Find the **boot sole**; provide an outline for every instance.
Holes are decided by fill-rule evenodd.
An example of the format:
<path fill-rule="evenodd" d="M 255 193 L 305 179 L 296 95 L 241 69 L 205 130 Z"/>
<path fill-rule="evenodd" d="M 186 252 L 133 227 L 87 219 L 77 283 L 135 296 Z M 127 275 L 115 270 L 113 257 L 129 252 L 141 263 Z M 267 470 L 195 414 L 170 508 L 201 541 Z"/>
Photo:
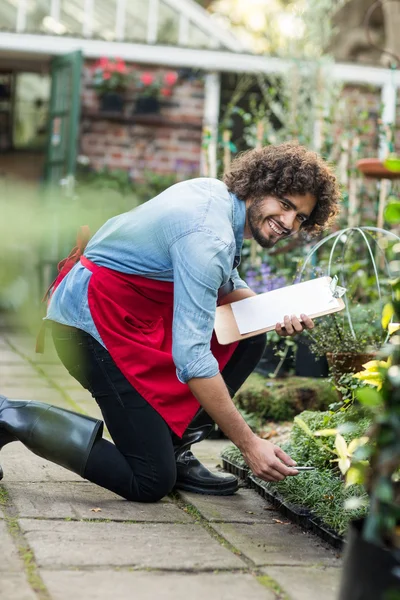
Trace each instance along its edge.
<path fill-rule="evenodd" d="M 233 495 L 239 488 L 238 484 L 233 485 L 229 488 L 223 489 L 213 489 L 201 488 L 197 486 L 188 484 L 182 484 L 178 483 L 174 489 L 179 490 L 186 491 L 203 495 L 222 496 L 226 496 Z"/>

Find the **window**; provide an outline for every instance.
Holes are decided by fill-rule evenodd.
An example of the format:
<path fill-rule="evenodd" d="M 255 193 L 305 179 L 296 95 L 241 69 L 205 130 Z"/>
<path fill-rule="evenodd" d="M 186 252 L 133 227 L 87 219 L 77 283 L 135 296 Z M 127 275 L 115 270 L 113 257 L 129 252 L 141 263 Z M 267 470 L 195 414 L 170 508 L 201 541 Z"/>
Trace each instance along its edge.
<path fill-rule="evenodd" d="M 159 3 L 158 25 L 157 42 L 167 44 L 178 44 L 179 22 L 180 14 L 162 2 Z"/>
<path fill-rule="evenodd" d="M 126 5 L 125 24 L 124 39 L 133 42 L 147 42 L 148 12 L 149 14 L 149 0 L 127 0 Z"/>
<path fill-rule="evenodd" d="M 4 0 L 1 2 L 0 15 L 0 30 L 16 31 L 17 18 L 18 0 Z"/>
<path fill-rule="evenodd" d="M 26 5 L 26 22 L 25 31 L 31 33 L 53 33 L 51 34 L 59 33 L 53 28 L 57 25 L 50 16 L 50 10 L 51 0 L 27 0 Z"/>
<path fill-rule="evenodd" d="M 47 133 L 48 103 L 50 95 L 50 76 L 33 73 L 16 73 L 14 104 L 13 141 L 13 145 L 15 149 L 44 149 L 46 142 Z"/>

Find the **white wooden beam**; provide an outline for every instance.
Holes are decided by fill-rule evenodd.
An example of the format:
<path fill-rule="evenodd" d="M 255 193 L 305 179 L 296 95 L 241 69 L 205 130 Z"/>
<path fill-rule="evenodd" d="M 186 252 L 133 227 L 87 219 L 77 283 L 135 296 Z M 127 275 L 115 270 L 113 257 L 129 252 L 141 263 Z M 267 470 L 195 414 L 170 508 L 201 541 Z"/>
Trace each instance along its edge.
<path fill-rule="evenodd" d="M 205 80 L 205 98 L 203 123 L 204 133 L 208 138 L 207 152 L 202 156 L 201 173 L 210 177 L 217 177 L 217 154 L 218 130 L 220 103 L 220 89 L 221 85 L 220 78 L 220 74 L 216 72 L 206 73 Z"/>
<path fill-rule="evenodd" d="M 51 0 L 50 13 L 50 17 L 57 23 L 61 22 L 60 21 L 60 0 Z"/>
<path fill-rule="evenodd" d="M 149 0 L 148 12 L 147 33 L 147 43 L 153 45 L 157 42 L 158 28 L 159 4 L 159 0 Z"/>
<path fill-rule="evenodd" d="M 116 12 L 115 33 L 117 41 L 121 41 L 124 39 L 125 29 L 125 22 L 126 4 L 126 0 L 117 0 Z"/>
<path fill-rule="evenodd" d="M 189 20 L 186 15 L 182 14 L 181 13 L 179 20 L 179 25 L 178 42 L 180 46 L 187 46 L 189 41 Z"/>
<path fill-rule="evenodd" d="M 22 32 L 25 30 L 26 24 L 26 18 L 27 0 L 19 0 L 18 3 L 17 13 L 16 30 L 18 32 Z"/>
<path fill-rule="evenodd" d="M 82 33 L 85 38 L 90 38 L 93 33 L 93 28 L 94 6 L 94 0 L 84 0 L 84 18 L 83 29 Z"/>
<path fill-rule="evenodd" d="M 179 68 L 183 67 L 199 69 L 206 71 L 219 71 L 223 72 L 281 74 L 287 72 L 293 64 L 291 61 L 272 57 L 213 50 L 205 50 L 158 45 L 150 45 L 75 38 L 64 36 L 25 34 L 2 32 L 0 36 L 0 52 L 17 52 L 31 59 L 35 56 L 59 55 L 80 49 L 87 58 L 97 58 L 103 56 L 119 56 L 129 62 L 136 62 L 144 64 L 156 64 Z M 348 64 L 344 63 L 337 63 L 332 66 L 332 75 L 338 82 L 371 85 L 379 87 L 389 84 L 400 87 L 400 71 L 393 72 L 389 69 Z"/>

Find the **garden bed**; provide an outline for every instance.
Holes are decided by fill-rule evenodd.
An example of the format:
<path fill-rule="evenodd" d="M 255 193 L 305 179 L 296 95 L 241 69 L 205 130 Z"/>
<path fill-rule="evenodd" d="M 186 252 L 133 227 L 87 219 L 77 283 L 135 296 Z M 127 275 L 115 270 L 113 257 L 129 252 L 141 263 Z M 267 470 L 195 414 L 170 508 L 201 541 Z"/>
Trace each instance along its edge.
<path fill-rule="evenodd" d="M 287 477 L 283 482 L 266 482 L 252 475 L 238 449 L 234 446 L 227 447 L 221 456 L 224 469 L 236 475 L 290 519 L 304 528 L 313 532 L 336 548 L 340 548 L 343 543 L 343 538 L 350 520 L 363 517 L 367 511 L 367 494 L 361 486 L 355 485 L 346 488 L 340 473 L 331 462 L 331 456 L 325 448 L 318 445 L 318 440 L 311 439 L 295 422 L 290 441 L 281 447 L 300 465 L 317 467 L 315 471 L 304 472 L 292 477 Z M 324 426 L 336 426 L 346 418 L 341 412 L 335 414 L 306 411 L 300 416 L 314 431 Z M 357 436 L 368 427 L 368 420 L 360 416 L 353 432 L 345 437 Z M 355 498 L 361 500 L 363 505 L 351 510 L 344 509 L 345 502 Z M 324 440 L 325 446 L 333 445 L 335 439 Z"/>

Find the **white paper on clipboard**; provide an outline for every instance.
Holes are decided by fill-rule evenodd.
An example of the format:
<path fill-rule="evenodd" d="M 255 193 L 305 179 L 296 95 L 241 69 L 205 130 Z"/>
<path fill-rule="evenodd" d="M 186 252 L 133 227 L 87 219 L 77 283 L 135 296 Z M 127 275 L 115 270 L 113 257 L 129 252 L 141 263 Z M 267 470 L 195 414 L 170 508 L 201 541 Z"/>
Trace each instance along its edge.
<path fill-rule="evenodd" d="M 339 300 L 334 297 L 330 285 L 331 277 L 321 277 L 254 296 L 231 304 L 233 314 L 241 335 L 273 326 L 277 323 L 282 323 L 285 315 L 296 315 L 300 320 L 300 314 L 311 316 L 339 307 Z"/>

